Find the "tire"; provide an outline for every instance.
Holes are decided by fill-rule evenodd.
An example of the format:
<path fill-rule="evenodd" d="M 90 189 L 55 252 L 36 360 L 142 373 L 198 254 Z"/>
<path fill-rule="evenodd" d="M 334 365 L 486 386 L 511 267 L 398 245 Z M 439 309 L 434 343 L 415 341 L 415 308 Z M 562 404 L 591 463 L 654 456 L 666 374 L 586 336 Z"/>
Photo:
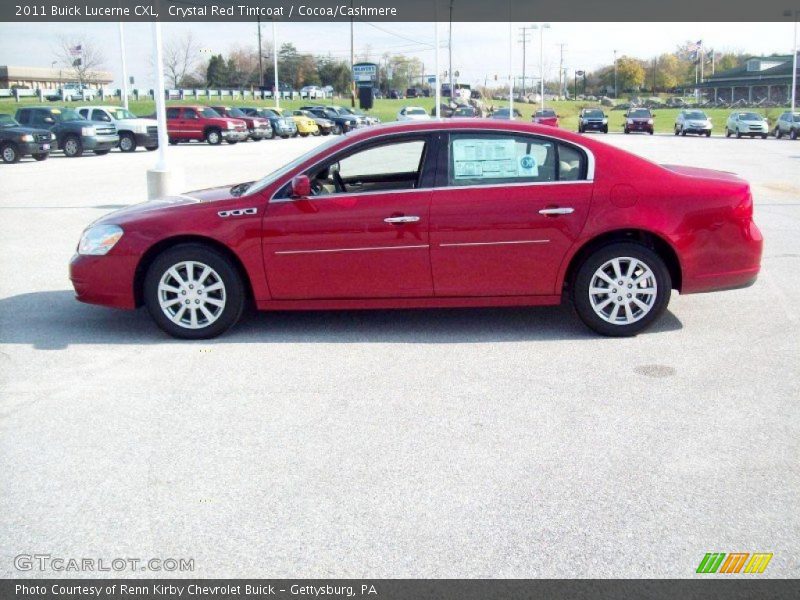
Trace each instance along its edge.
<path fill-rule="evenodd" d="M 725 136 L 726 138 L 730 138 L 731 137 L 731 133 L 729 129 L 726 126 L 725 132 Z"/>
<path fill-rule="evenodd" d="M 674 129 L 674 135 L 677 136 L 678 136 L 680 132 L 677 126 Z"/>
<path fill-rule="evenodd" d="M 783 134 L 779 127 L 776 127 L 775 130 L 775 135 L 776 139 L 781 139 L 783 135 Z"/>
<path fill-rule="evenodd" d="M 144 282 L 144 300 L 150 314 L 158 326 L 169 335 L 183 339 L 206 339 L 218 336 L 234 325 L 240 319 L 245 303 L 245 288 L 242 279 L 233 263 L 217 250 L 201 244 L 191 243 L 176 246 L 166 250 L 155 259 L 148 269 Z M 206 268 L 211 272 L 201 281 L 199 280 Z M 177 291 L 159 289 L 161 283 Z M 189 279 L 188 263 L 191 263 L 193 278 Z M 205 286 L 214 290 L 203 295 Z M 171 303 L 162 309 L 161 301 Z"/>
<path fill-rule="evenodd" d="M 234 145 L 238 143 L 238 140 L 227 140 L 227 143 L 231 145 Z"/>
<path fill-rule="evenodd" d="M 711 131 L 709 130 L 710 131 L 706 131 L 705 134 L 706 137 L 710 137 L 711 135 Z"/>
<path fill-rule="evenodd" d="M 108 154 L 111 151 L 107 149 L 104 150 L 95 150 L 92 152 L 96 155 L 100 156 Z"/>
<path fill-rule="evenodd" d="M 767 139 L 768 135 L 768 134 L 764 133 L 766 134 L 762 134 L 761 137 L 763 139 Z"/>
<path fill-rule="evenodd" d="M 253 141 L 254 142 L 259 142 L 263 139 L 262 138 L 258 138 L 254 137 L 249 139 Z"/>
<path fill-rule="evenodd" d="M 169 138 L 168 141 L 170 145 L 176 145 L 178 144 L 178 140 L 173 138 Z M 149 147 L 148 150 L 150 149 Z M 153 149 L 155 149 L 154 147 Z"/>
<path fill-rule="evenodd" d="M 287 134 L 285 134 L 280 136 L 283 139 L 288 139 L 290 136 Z"/>
<path fill-rule="evenodd" d="M 341 135 L 342 133 L 342 129 L 340 125 L 336 124 L 335 124 L 332 129 L 331 133 L 334 135 Z"/>
<path fill-rule="evenodd" d="M 0 148 L 0 153 L 2 157 L 3 162 L 10 164 L 16 163 L 20 161 L 21 156 L 16 146 L 12 143 L 4 143 Z"/>
<path fill-rule="evenodd" d="M 302 132 L 304 133 L 300 133 L 298 134 L 302 137 L 306 137 L 310 134 L 307 132 Z"/>
<path fill-rule="evenodd" d="M 158 146 L 145 146 L 146 150 L 149 152 L 157 150 Z"/>
<path fill-rule="evenodd" d="M 49 153 L 35 153 L 37 154 L 32 154 L 32 157 L 37 161 L 43 161 L 47 159 L 49 157 Z"/>
<path fill-rule="evenodd" d="M 125 132 L 120 135 L 119 147 L 122 152 L 133 152 L 137 149 L 137 144 L 133 133 Z"/>
<path fill-rule="evenodd" d="M 741 139 L 742 137 L 742 135 L 738 127 L 735 133 L 737 139 Z"/>
<path fill-rule="evenodd" d="M 798 129 L 792 129 L 790 135 L 790 139 L 795 140 L 799 139 L 798 138 Z"/>
<path fill-rule="evenodd" d="M 80 157 L 83 153 L 83 146 L 81 140 L 77 136 L 71 135 L 65 138 L 63 147 L 64 155 L 71 158 Z"/>
<path fill-rule="evenodd" d="M 217 129 L 211 129 L 206 132 L 205 141 L 210 145 L 217 145 L 221 144 L 222 140 L 221 132 Z"/>
<path fill-rule="evenodd" d="M 630 132 L 628 128 L 625 128 L 624 131 L 625 134 L 630 134 Z"/>
<path fill-rule="evenodd" d="M 572 303 L 582 321 L 590 328 L 602 335 L 616 337 L 633 336 L 650 326 L 663 312 L 669 303 L 671 292 L 671 279 L 669 271 L 661 258 L 652 250 L 640 244 L 629 242 L 620 242 L 601 247 L 586 258 L 576 272 L 571 288 Z M 642 290 L 641 292 L 617 292 L 616 300 L 612 293 L 597 292 L 591 295 L 590 290 L 615 289 L 617 276 L 625 289 Z M 607 274 L 615 275 L 614 259 L 619 260 L 618 267 L 621 274 L 611 278 Z M 625 277 L 633 259 L 635 269 L 631 278 Z M 640 284 L 633 283 L 637 277 L 645 277 Z M 600 273 L 606 274 L 604 279 Z"/>
<path fill-rule="evenodd" d="M 654 130 L 652 129 L 648 131 L 649 136 L 650 135 L 654 135 Z"/>
<path fill-rule="evenodd" d="M 608 128 L 609 127 L 605 126 L 602 131 L 603 131 L 604 134 L 607 134 L 608 132 Z"/>
<path fill-rule="evenodd" d="M 330 135 L 331 131 L 329 130 L 322 131 L 322 129 L 320 132 L 322 136 L 326 136 Z"/>
<path fill-rule="evenodd" d="M 683 129 L 682 128 L 680 132 L 681 136 L 685 137 L 686 135 L 686 131 Z"/>

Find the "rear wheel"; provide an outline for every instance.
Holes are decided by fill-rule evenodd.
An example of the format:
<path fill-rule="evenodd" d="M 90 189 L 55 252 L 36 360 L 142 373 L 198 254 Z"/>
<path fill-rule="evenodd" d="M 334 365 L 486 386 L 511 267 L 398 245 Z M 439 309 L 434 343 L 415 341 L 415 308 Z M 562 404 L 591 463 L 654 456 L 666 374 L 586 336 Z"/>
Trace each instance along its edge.
<path fill-rule="evenodd" d="M 579 268 L 574 278 L 572 288 L 572 300 L 578 314 L 585 324 L 602 335 L 619 337 L 635 335 L 649 326 L 656 320 L 668 305 L 671 293 L 671 280 L 669 272 L 661 258 L 651 249 L 636 243 L 623 242 L 608 245 L 597 250 L 586 259 Z"/>
<path fill-rule="evenodd" d="M 119 147 L 122 152 L 132 152 L 136 150 L 137 144 L 133 133 L 125 132 L 120 135 Z"/>
<path fill-rule="evenodd" d="M 14 163 L 19 162 L 21 156 L 16 146 L 12 143 L 7 143 L 2 145 L 1 153 L 3 162 L 8 163 Z"/>
<path fill-rule="evenodd" d="M 245 297 L 245 289 L 241 278 L 232 262 L 216 250 L 200 244 L 183 244 L 167 250 L 155 259 L 146 274 L 144 285 L 144 300 L 150 314 L 160 328 L 172 336 L 185 339 L 207 339 L 221 334 L 237 322 L 243 312 Z"/>

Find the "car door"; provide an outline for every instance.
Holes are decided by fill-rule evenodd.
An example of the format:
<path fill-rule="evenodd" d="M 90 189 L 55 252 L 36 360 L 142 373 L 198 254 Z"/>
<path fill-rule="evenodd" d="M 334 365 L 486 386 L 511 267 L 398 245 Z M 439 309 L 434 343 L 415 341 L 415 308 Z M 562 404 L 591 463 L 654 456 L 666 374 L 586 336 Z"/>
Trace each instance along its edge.
<path fill-rule="evenodd" d="M 181 115 L 179 121 L 180 127 L 183 132 L 185 137 L 198 140 L 203 138 L 203 127 L 197 111 L 195 108 L 182 108 Z"/>
<path fill-rule="evenodd" d="M 506 132 L 466 131 L 450 134 L 442 147 L 445 154 L 437 181 L 440 185 L 432 194 L 430 218 L 430 242 L 431 262 L 436 296 L 482 296 L 549 295 L 560 293 L 555 288 L 558 271 L 565 254 L 579 236 L 587 217 L 593 190 L 593 157 L 589 151 L 553 137 Z"/>
<path fill-rule="evenodd" d="M 263 223 L 263 251 L 270 292 L 277 299 L 430 297 L 433 293 L 428 244 L 428 215 L 435 160 L 435 140 L 426 134 L 403 135 L 399 134 L 349 148 L 307 170 L 315 194 L 308 197 L 292 198 L 288 184 L 269 203 Z"/>

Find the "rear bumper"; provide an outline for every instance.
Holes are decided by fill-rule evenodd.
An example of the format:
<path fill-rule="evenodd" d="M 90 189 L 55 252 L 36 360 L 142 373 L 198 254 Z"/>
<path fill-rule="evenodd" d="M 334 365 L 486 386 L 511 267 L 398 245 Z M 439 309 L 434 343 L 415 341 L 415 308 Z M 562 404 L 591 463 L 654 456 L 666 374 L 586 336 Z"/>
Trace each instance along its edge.
<path fill-rule="evenodd" d="M 133 289 L 134 274 L 136 267 L 136 257 L 130 256 L 87 256 L 75 254 L 70 261 L 69 270 L 69 276 L 76 294 L 76 299 L 85 303 L 94 304 L 123 309 L 135 309 L 135 300 Z"/>
<path fill-rule="evenodd" d="M 748 287 L 754 283 L 758 276 L 763 248 L 763 236 L 753 221 L 740 228 L 735 240 L 731 235 L 720 248 L 719 254 L 713 253 L 705 257 L 702 267 L 696 263 L 687 265 L 685 271 L 680 292 L 684 294 L 698 293 L 727 290 Z M 720 269 L 723 264 L 726 268 Z"/>

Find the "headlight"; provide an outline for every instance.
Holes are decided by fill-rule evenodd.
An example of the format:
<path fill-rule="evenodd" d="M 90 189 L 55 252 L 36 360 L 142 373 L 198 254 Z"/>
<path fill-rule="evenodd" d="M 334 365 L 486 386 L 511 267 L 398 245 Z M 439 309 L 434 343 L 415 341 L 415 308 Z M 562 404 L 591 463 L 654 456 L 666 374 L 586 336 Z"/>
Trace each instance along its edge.
<path fill-rule="evenodd" d="M 647 123 L 651 125 L 652 125 L 654 121 L 652 120 L 654 119 L 648 119 Z"/>
<path fill-rule="evenodd" d="M 228 121 L 226 124 L 227 129 L 235 129 L 236 125 L 232 122 Z"/>
<path fill-rule="evenodd" d="M 95 127 L 90 126 L 88 127 L 82 127 L 81 130 L 81 135 L 84 136 L 94 136 L 96 135 L 96 131 Z"/>
<path fill-rule="evenodd" d="M 627 119 L 627 123 L 628 125 L 632 125 L 634 123 L 633 119 Z"/>
<path fill-rule="evenodd" d="M 81 237 L 78 248 L 78 253 L 82 255 L 105 255 L 110 251 L 123 235 L 123 229 L 116 225 L 98 225 L 89 228 L 84 231 Z"/>
<path fill-rule="evenodd" d="M 147 133 L 147 125 L 143 124 L 137 124 L 134 124 L 133 129 L 134 133 L 138 133 L 142 134 Z"/>
<path fill-rule="evenodd" d="M 56 135 L 52 133 L 50 135 L 50 139 L 52 140 L 56 140 Z"/>
<path fill-rule="evenodd" d="M 29 134 L 24 134 L 20 136 L 20 141 L 23 142 L 33 142 L 34 140 L 33 135 Z"/>
<path fill-rule="evenodd" d="M 608 122 L 608 118 L 603 118 L 602 121 L 603 124 L 607 124 Z"/>

